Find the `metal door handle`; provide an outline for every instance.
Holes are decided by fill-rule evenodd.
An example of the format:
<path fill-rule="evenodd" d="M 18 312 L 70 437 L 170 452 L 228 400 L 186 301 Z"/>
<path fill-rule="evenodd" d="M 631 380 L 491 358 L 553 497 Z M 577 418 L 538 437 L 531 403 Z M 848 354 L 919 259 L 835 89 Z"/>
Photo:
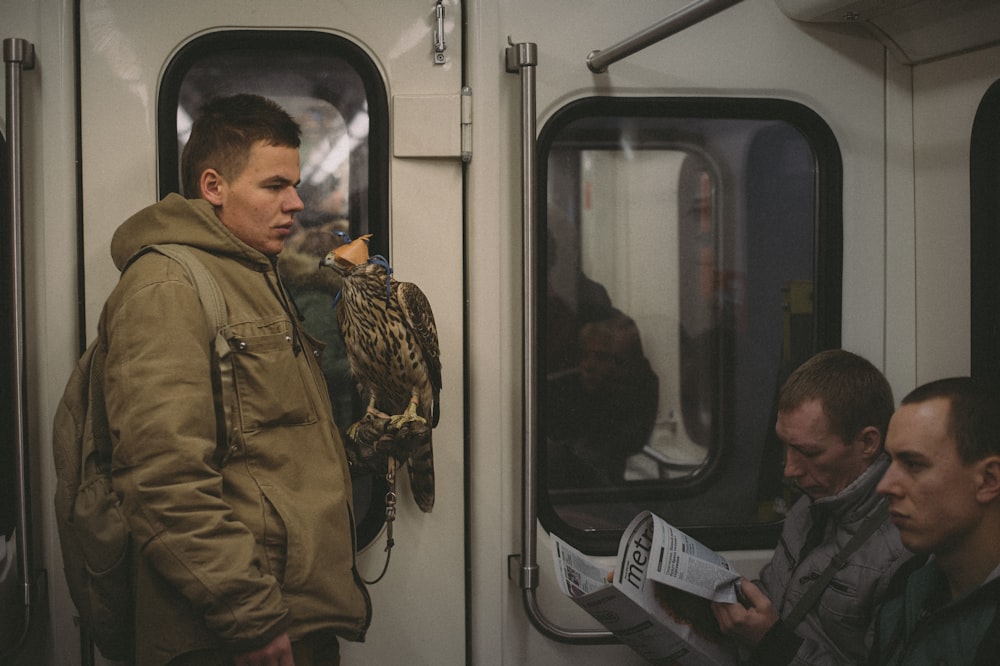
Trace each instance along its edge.
<path fill-rule="evenodd" d="M 521 106 L 521 144 L 522 162 L 521 175 L 523 255 L 523 433 L 522 464 L 522 546 L 520 558 L 520 581 L 525 609 L 534 626 L 544 635 L 558 641 L 576 644 L 598 644 L 617 643 L 618 639 L 609 631 L 566 630 L 553 624 L 543 616 L 535 595 L 539 577 L 537 558 L 537 474 L 538 421 L 536 399 L 537 367 L 535 306 L 538 292 L 536 266 L 537 251 L 536 134 L 535 68 L 537 64 L 537 46 L 533 43 L 513 43 L 509 41 L 510 46 L 506 50 L 506 71 L 520 74 L 522 95 Z"/>
<path fill-rule="evenodd" d="M 30 456 L 27 429 L 25 330 L 23 272 L 23 242 L 22 238 L 23 216 L 22 126 L 21 113 L 21 72 L 34 68 L 35 60 L 34 46 L 22 38 L 8 38 L 3 41 L 3 53 L 6 66 L 6 114 L 7 166 L 9 182 L 9 200 L 11 289 L 14 359 L 13 373 L 10 379 L 15 399 L 15 438 L 17 470 L 18 506 L 16 539 L 18 572 L 23 584 L 24 621 L 20 635 L 12 645 L 0 651 L 0 656 L 12 654 L 20 648 L 30 630 L 34 568 L 28 472 Z"/>

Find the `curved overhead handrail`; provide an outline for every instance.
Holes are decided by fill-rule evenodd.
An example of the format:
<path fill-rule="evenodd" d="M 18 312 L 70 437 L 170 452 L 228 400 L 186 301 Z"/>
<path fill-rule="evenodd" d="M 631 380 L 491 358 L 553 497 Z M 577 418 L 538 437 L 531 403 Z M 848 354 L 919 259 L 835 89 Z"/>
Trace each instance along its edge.
<path fill-rule="evenodd" d="M 28 476 L 29 460 L 28 442 L 25 367 L 23 266 L 22 228 L 23 214 L 22 130 L 21 123 L 21 71 L 35 68 L 34 45 L 21 38 L 8 38 L 3 41 L 3 54 L 6 67 L 6 132 L 8 147 L 7 161 L 9 184 L 9 196 L 11 295 L 15 362 L 10 380 L 15 401 L 15 416 L 14 431 L 16 452 L 18 496 L 16 540 L 18 573 L 23 585 L 24 620 L 19 636 L 10 647 L 0 647 L 0 657 L 10 655 L 19 650 L 28 635 L 32 619 L 31 608 L 33 597 L 32 581 L 34 570 Z"/>
<path fill-rule="evenodd" d="M 666 17 L 661 21 L 606 49 L 592 51 L 586 58 L 587 67 L 594 73 L 603 73 L 612 64 L 647 47 L 702 21 L 742 0 L 696 0 Z"/>
<path fill-rule="evenodd" d="M 564 642 L 580 644 L 617 643 L 617 639 L 610 631 L 567 630 L 553 624 L 544 617 L 537 604 L 535 594 L 539 578 L 536 531 L 537 515 L 537 492 L 536 488 L 538 424 L 535 395 L 538 368 L 536 358 L 536 323 L 534 315 L 537 295 L 536 205 L 536 131 L 535 68 L 537 64 L 537 46 L 533 43 L 514 43 L 509 41 L 510 46 L 506 50 L 506 72 L 520 74 L 522 95 L 521 114 L 521 138 L 522 166 L 521 173 L 523 257 L 523 416 L 522 483 L 522 545 L 520 559 L 520 581 L 525 609 L 531 622 L 544 636 Z"/>

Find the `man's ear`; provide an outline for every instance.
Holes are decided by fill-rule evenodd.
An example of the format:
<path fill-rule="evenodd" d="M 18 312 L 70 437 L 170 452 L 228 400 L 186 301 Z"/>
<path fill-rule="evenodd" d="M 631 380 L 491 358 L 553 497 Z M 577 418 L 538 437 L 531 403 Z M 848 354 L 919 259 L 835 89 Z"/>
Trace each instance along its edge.
<path fill-rule="evenodd" d="M 982 459 L 976 463 L 978 487 L 977 488 L 977 499 L 984 504 L 996 501 L 1000 496 L 1000 456 L 992 455 Z"/>
<path fill-rule="evenodd" d="M 867 426 L 857 435 L 856 440 L 860 440 L 862 444 L 862 453 L 866 459 L 873 459 L 878 456 L 882 449 L 882 436 L 878 429 L 874 426 Z"/>
<path fill-rule="evenodd" d="M 225 184 L 225 179 L 214 168 L 209 168 L 203 171 L 199 180 L 200 192 L 200 196 L 211 203 L 214 206 L 221 206 L 223 202 L 223 191 Z"/>

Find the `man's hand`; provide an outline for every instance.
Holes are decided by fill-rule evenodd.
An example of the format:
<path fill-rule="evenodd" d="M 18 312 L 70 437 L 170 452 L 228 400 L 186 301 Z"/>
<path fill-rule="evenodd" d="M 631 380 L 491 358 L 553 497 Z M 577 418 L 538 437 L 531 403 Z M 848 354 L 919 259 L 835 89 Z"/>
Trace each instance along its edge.
<path fill-rule="evenodd" d="M 282 633 L 265 646 L 256 650 L 234 656 L 234 666 L 294 666 L 294 662 L 290 640 L 287 633 Z"/>
<path fill-rule="evenodd" d="M 745 608 L 741 603 L 712 603 L 712 609 L 722 632 L 749 646 L 756 646 L 779 620 L 777 612 L 770 600 L 759 588 L 745 578 L 741 582 L 743 593 L 751 607 Z"/>

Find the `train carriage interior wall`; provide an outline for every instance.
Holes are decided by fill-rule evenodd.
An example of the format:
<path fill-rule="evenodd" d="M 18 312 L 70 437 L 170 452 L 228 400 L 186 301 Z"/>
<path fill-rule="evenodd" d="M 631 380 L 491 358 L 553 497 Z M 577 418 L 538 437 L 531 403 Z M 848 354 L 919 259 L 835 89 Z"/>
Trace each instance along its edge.
<path fill-rule="evenodd" d="M 726 557 L 751 580 L 769 560 L 797 490 L 783 478 L 784 450 L 774 431 L 778 390 L 791 372 L 817 351 L 842 347 L 868 358 L 888 378 L 897 400 L 921 383 L 955 374 L 1000 378 L 1000 8 L 994 0 L 635 0 L 626 5 L 568 0 L 214 0 L 6 0 L 0 5 L 5 91 L 0 139 L 3 335 L 0 367 L 0 664 L 112 665 L 81 627 L 67 585 L 54 513 L 53 417 L 75 362 L 96 334 L 101 311 L 119 276 L 108 250 L 116 228 L 133 213 L 183 188 L 179 161 L 200 106 L 215 96 L 251 92 L 276 100 L 302 127 L 299 196 L 304 204 L 276 265 L 309 334 L 325 345 L 321 369 L 340 431 L 365 415 L 366 401 L 356 390 L 336 312 L 340 279 L 318 263 L 343 238 L 372 234 L 369 246 L 400 280 L 418 283 L 433 307 L 441 359 L 440 420 L 434 430 L 435 505 L 428 513 L 413 503 L 409 478 L 358 468 L 352 476 L 358 573 L 368 581 L 373 615 L 364 643 L 340 641 L 342 664 L 598 665 L 647 663 L 560 590 L 554 551 L 564 545 L 610 566 L 634 517 L 649 510 Z"/>

